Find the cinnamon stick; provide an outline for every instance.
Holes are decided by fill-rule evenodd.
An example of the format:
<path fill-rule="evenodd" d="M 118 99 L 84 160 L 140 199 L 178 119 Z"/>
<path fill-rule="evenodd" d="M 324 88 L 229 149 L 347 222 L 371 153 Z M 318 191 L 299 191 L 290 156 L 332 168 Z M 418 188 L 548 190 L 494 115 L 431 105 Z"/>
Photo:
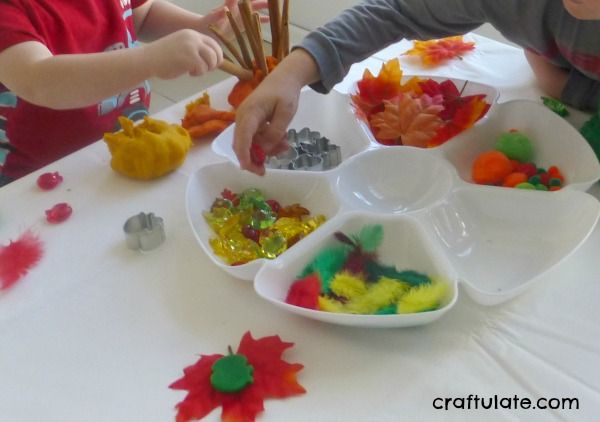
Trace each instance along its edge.
<path fill-rule="evenodd" d="M 280 10 L 279 5 L 279 0 L 268 0 L 268 7 L 270 20 L 270 24 L 272 43 L 272 56 L 279 60 L 280 58 L 278 56 L 280 40 L 281 22 Z"/>
<path fill-rule="evenodd" d="M 289 0 L 283 0 L 282 16 L 281 21 L 281 33 L 280 31 L 281 38 L 279 47 L 280 55 L 279 54 L 280 59 L 286 57 L 289 53 L 290 46 L 289 33 Z"/>
<path fill-rule="evenodd" d="M 225 6 L 225 12 L 231 26 L 233 30 L 243 58 L 246 68 L 251 69 L 253 68 L 252 59 L 249 53 L 248 48 L 245 41 L 241 31 L 237 23 L 230 10 Z"/>
<path fill-rule="evenodd" d="M 252 13 L 250 4 L 248 0 L 239 0 L 238 4 L 240 13 L 245 30 L 247 38 L 254 56 L 254 59 L 258 61 L 260 54 L 258 50 L 258 45 L 257 38 L 255 32 L 255 26 L 253 22 Z"/>
<path fill-rule="evenodd" d="M 252 71 L 241 66 L 225 58 L 219 67 L 220 71 L 221 70 L 232 75 L 237 77 L 241 80 L 251 80 L 253 77 L 253 73 Z"/>
<path fill-rule="evenodd" d="M 259 57 L 257 57 L 257 64 L 260 68 L 263 71 L 264 75 L 268 74 L 268 67 L 267 67 L 265 55 L 262 38 L 262 33 L 260 20 L 260 16 L 258 12 L 254 12 L 253 16 L 256 32 L 259 44 L 258 45 L 258 49 Z"/>
<path fill-rule="evenodd" d="M 240 64 L 243 67 L 245 67 L 246 63 L 235 46 L 213 25 L 209 25 L 209 28 L 215 35 L 220 41 L 229 51 Z"/>

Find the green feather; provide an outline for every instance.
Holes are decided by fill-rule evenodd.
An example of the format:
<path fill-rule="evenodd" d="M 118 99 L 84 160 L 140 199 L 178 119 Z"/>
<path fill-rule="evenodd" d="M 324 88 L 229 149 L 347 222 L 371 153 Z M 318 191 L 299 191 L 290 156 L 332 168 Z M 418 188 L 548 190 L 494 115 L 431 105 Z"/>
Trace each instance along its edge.
<path fill-rule="evenodd" d="M 321 251 L 302 271 L 299 278 L 303 278 L 310 274 L 317 272 L 320 276 L 322 285 L 320 290 L 324 294 L 329 293 L 330 289 L 330 284 L 335 274 L 342 270 L 345 262 L 350 251 L 350 247 L 346 245 L 328 248 Z"/>
<path fill-rule="evenodd" d="M 376 251 L 381 244 L 383 240 L 383 227 L 377 223 L 373 225 L 367 225 L 362 228 L 358 235 L 354 237 L 355 241 L 359 244 L 364 252 L 371 253 Z"/>
<path fill-rule="evenodd" d="M 384 277 L 403 281 L 412 286 L 416 286 L 431 283 L 431 279 L 427 275 L 411 270 L 398 271 L 395 266 L 389 266 L 378 263 L 377 261 L 370 260 L 365 264 L 368 280 L 371 281 L 377 281 L 380 277 Z"/>

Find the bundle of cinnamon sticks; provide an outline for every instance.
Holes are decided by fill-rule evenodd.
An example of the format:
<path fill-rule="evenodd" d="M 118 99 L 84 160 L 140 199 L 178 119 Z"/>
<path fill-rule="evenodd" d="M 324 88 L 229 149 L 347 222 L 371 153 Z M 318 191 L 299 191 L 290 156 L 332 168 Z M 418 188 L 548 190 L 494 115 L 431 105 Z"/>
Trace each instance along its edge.
<path fill-rule="evenodd" d="M 227 17 L 235 35 L 237 46 L 226 37 L 215 27 L 211 25 L 210 29 L 226 48 L 236 61 L 226 58 L 220 68 L 224 71 L 233 75 L 242 80 L 252 80 L 254 66 L 262 71 L 265 76 L 269 71 L 267 64 L 266 55 L 263 47 L 259 13 L 252 11 L 250 0 L 239 0 L 238 7 L 244 30 L 239 26 L 230 10 L 225 9 Z M 272 40 L 272 57 L 278 62 L 289 54 L 289 0 L 284 0 L 281 10 L 279 0 L 268 0 L 268 7 Z"/>

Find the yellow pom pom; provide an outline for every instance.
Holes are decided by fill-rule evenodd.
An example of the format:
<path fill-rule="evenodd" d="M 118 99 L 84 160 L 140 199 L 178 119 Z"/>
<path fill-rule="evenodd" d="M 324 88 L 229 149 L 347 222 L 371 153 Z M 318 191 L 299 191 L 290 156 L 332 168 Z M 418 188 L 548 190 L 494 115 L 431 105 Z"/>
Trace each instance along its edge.
<path fill-rule="evenodd" d="M 355 297 L 354 299 L 348 302 L 347 307 L 348 311 L 352 313 L 363 314 L 372 314 L 376 312 L 380 309 L 388 306 L 396 302 L 401 295 L 405 292 L 407 287 L 406 283 L 385 277 L 381 277 L 378 281 L 370 287 L 364 295 Z"/>
<path fill-rule="evenodd" d="M 414 287 L 407 291 L 399 300 L 397 306 L 397 313 L 402 314 L 421 312 L 434 310 L 439 308 L 442 304 L 444 300 L 448 295 L 450 291 L 449 284 L 445 281 L 439 279 L 433 278 L 431 284 L 425 284 Z"/>
<path fill-rule="evenodd" d="M 318 309 L 323 311 L 339 313 L 345 313 L 344 305 L 340 302 L 330 298 L 323 296 L 319 296 L 318 301 Z"/>
<path fill-rule="evenodd" d="M 330 287 L 331 291 L 338 296 L 350 299 L 366 294 L 367 288 L 365 281 L 348 272 L 342 272 L 335 275 L 331 282 Z"/>
<path fill-rule="evenodd" d="M 192 144 L 191 138 L 186 130 L 180 126 L 148 117 L 145 117 L 143 122 L 136 126 L 130 119 L 120 116 L 119 121 L 123 130 L 115 133 L 105 133 L 104 138 L 112 155 L 111 166 L 115 171 L 132 178 L 143 180 L 150 180 L 171 172 L 183 163 Z"/>

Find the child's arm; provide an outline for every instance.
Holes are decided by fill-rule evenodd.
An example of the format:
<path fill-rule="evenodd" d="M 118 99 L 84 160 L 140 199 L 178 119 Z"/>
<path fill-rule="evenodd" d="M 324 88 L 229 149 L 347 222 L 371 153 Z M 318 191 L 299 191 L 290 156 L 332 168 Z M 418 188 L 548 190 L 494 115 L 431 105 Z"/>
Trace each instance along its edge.
<path fill-rule="evenodd" d="M 233 147 L 242 168 L 258 174 L 264 174 L 264 167 L 254 164 L 250 157 L 250 146 L 253 141 L 259 143 L 268 155 L 275 155 L 286 150 L 288 146 L 286 139 L 287 128 L 296 111 L 300 92 L 303 86 L 316 82 L 320 77 L 316 62 L 312 56 L 302 49 L 298 48 L 285 58 L 258 86 L 244 101 L 236 111 L 236 121 Z"/>
<path fill-rule="evenodd" d="M 564 88 L 565 88 L 569 74 L 566 70 L 560 68 L 554 65 L 539 55 L 526 49 L 525 52 L 525 56 L 536 77 L 539 86 L 545 93 L 555 98 L 560 98 Z"/>
<path fill-rule="evenodd" d="M 0 53 L 0 82 L 19 97 L 36 105 L 57 109 L 79 108 L 94 104 L 106 98 L 129 89 L 151 77 L 167 79 L 188 73 L 193 76 L 200 75 L 216 68 L 222 60 L 222 50 L 216 41 L 207 36 L 192 30 L 181 30 L 148 44 L 136 48 L 89 54 L 81 54 L 53 55 L 42 43 L 31 41 L 18 44 L 8 48 Z"/>
<path fill-rule="evenodd" d="M 239 0 L 224 0 L 223 5 L 212 10 L 203 16 L 193 13 L 165 0 L 149 0 L 142 5 L 136 8 L 133 13 L 135 26 L 139 39 L 144 41 L 154 40 L 181 29 L 193 29 L 208 35 L 212 36 L 209 26 L 214 25 L 224 34 L 234 36 L 230 27 L 225 12 L 226 6 L 241 25 L 237 4 Z M 264 10 L 267 6 L 267 0 L 251 0 L 250 4 L 253 11 Z M 262 16 L 260 22 L 268 22 L 268 17 Z"/>

